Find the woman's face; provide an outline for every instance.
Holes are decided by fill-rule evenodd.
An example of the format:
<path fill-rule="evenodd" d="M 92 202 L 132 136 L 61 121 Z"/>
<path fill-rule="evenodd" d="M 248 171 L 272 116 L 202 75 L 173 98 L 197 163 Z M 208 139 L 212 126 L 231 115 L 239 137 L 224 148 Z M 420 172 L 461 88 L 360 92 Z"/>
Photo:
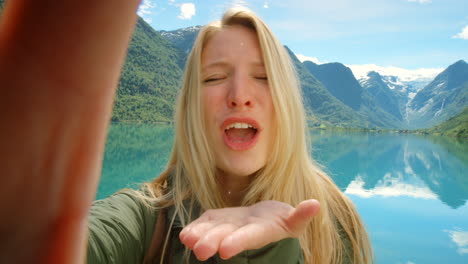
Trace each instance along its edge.
<path fill-rule="evenodd" d="M 274 108 L 272 102 L 267 76 L 256 33 L 246 27 L 235 25 L 223 29 L 212 36 L 205 46 L 202 55 L 202 70 L 204 115 L 207 124 L 208 138 L 215 155 L 217 168 L 226 176 L 248 176 L 262 168 L 266 163 L 272 141 Z"/>

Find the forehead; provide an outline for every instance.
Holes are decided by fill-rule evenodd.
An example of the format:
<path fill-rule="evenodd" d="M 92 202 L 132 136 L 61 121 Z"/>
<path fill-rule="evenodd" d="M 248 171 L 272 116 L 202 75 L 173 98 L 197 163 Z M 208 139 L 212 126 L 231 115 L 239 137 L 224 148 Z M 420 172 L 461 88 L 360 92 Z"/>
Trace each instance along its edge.
<path fill-rule="evenodd" d="M 224 60 L 254 60 L 263 62 L 261 51 L 257 35 L 255 31 L 244 26 L 238 25 L 234 25 L 230 26 L 226 26 L 212 35 L 207 41 L 202 52 L 202 64 L 206 64 L 213 61 Z"/>

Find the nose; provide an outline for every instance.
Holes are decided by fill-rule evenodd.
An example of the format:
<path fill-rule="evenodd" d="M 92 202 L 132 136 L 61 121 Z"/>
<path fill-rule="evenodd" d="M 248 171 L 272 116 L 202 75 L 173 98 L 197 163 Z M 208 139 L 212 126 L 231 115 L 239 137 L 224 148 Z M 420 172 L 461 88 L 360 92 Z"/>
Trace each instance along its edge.
<path fill-rule="evenodd" d="M 241 74 L 237 74 L 232 77 L 229 87 L 229 90 L 227 98 L 227 103 L 229 108 L 237 108 L 252 107 L 254 104 L 252 93 L 252 88 L 249 84 L 248 76 L 246 76 Z"/>

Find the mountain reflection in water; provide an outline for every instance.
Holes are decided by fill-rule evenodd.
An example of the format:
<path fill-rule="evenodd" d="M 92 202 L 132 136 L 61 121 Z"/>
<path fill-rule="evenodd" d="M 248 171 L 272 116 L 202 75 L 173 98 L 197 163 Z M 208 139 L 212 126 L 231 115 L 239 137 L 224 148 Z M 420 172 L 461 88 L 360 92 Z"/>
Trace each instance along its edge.
<path fill-rule="evenodd" d="M 341 133 L 325 131 L 312 131 L 313 156 L 332 177 L 337 184 L 354 202 L 365 223 L 375 251 L 376 263 L 382 264 L 439 263 L 468 263 L 468 206 L 465 202 L 468 198 L 468 141 L 459 141 L 445 137 L 434 137 L 413 135 L 364 133 Z"/>
<path fill-rule="evenodd" d="M 325 170 L 329 173 L 337 184 L 344 192 L 364 197 L 379 196 L 407 196 L 426 199 L 438 199 L 453 208 L 463 206 L 468 198 L 468 141 L 459 141 L 450 138 L 410 135 L 347 133 L 313 131 L 312 135 L 313 157 L 320 163 L 325 166 Z"/>

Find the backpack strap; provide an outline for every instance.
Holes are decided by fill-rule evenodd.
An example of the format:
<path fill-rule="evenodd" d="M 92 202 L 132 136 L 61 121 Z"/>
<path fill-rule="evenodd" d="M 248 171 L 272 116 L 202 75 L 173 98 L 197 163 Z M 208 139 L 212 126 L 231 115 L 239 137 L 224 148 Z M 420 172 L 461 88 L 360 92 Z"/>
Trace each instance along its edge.
<path fill-rule="evenodd" d="M 163 254 L 163 249 L 165 240 L 168 233 L 168 227 L 166 223 L 167 215 L 167 208 L 161 208 L 155 225 L 153 234 L 151 242 L 149 247 L 144 257 L 143 264 L 160 264 L 161 258 Z M 168 241 L 168 245 L 166 248 L 164 263 L 169 263 L 168 256 L 168 252 L 170 252 L 170 247 L 171 241 Z"/>

